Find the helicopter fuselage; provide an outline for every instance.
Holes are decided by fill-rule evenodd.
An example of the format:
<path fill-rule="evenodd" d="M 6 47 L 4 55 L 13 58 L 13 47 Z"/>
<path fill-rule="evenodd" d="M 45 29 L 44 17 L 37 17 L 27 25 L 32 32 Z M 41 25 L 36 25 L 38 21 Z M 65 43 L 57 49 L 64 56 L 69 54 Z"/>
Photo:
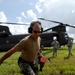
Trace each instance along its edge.
<path fill-rule="evenodd" d="M 53 32 L 49 32 L 47 33 L 43 33 L 40 35 L 41 39 L 41 45 L 45 46 L 43 47 L 48 47 L 53 46 L 51 44 L 53 40 L 53 36 L 54 38 L 56 35 L 58 42 L 59 40 L 60 45 L 66 45 L 67 43 L 67 37 L 68 37 L 67 33 L 61 33 Z M 15 45 L 23 38 L 28 35 L 30 34 L 21 34 L 19 35 L 9 35 L 5 37 L 3 36 L 4 37 L 0 37 L 0 51 L 4 51 L 3 50 L 5 51 L 11 48 Z"/>

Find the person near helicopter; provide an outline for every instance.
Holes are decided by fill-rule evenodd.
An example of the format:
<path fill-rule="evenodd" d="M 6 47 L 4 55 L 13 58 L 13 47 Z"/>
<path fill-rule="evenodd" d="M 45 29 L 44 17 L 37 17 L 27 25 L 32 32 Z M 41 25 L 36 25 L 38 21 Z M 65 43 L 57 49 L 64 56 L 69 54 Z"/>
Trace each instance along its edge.
<path fill-rule="evenodd" d="M 68 50 L 68 57 L 73 56 L 72 51 L 71 53 L 73 42 L 73 38 L 69 37 L 68 38 L 68 44 L 67 42 Z"/>
<path fill-rule="evenodd" d="M 56 57 L 57 55 L 57 51 L 60 46 L 60 44 L 57 40 L 57 37 L 54 37 L 53 39 L 54 41 L 50 44 L 53 45 L 53 52 L 52 57 Z"/>
<path fill-rule="evenodd" d="M 14 46 L 14 47 L 9 50 L 1 57 L 0 58 L 0 64 L 2 64 L 4 60 L 11 56 L 13 54 L 18 51 L 21 51 L 21 54 L 18 60 L 18 64 L 21 69 L 23 74 L 26 75 L 38 75 L 38 64 L 37 66 L 35 60 L 38 54 L 38 56 L 42 56 L 42 55 L 39 50 L 40 50 L 40 40 L 41 42 L 40 33 L 44 32 L 43 31 L 43 29 L 40 21 L 35 21 L 31 22 L 29 29 L 28 27 L 28 32 L 31 34 L 27 36 L 21 40 L 19 40 L 21 41 Z"/>

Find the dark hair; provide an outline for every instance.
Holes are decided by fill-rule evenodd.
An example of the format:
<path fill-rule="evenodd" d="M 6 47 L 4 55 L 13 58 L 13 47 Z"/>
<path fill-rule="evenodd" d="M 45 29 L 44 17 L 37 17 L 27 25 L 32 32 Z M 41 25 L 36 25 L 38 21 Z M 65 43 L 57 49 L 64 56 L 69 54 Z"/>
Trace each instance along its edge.
<path fill-rule="evenodd" d="M 33 27 L 37 22 L 40 26 L 41 24 L 41 22 L 39 21 L 34 21 L 32 22 L 31 23 L 29 29 L 28 27 L 28 32 L 31 33 L 32 33 Z M 43 32 L 43 28 L 41 26 L 41 32 Z"/>
<path fill-rule="evenodd" d="M 41 25 L 41 22 L 39 21 L 33 21 L 32 23 L 31 21 L 30 27 L 32 27 L 37 23 Z"/>

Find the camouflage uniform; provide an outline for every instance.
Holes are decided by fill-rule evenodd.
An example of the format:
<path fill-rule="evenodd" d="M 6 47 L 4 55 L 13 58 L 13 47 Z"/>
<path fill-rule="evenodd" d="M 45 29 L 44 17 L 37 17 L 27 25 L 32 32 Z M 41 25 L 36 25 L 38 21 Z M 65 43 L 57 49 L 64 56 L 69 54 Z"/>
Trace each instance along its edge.
<path fill-rule="evenodd" d="M 38 75 L 38 65 L 35 61 L 31 62 L 28 62 L 19 57 L 18 62 L 19 67 L 22 69 L 22 72 L 24 75 L 36 75 L 34 74 Z M 26 74 L 26 73 L 27 73 L 28 74 Z"/>
<path fill-rule="evenodd" d="M 55 39 L 52 43 L 53 47 L 53 57 L 57 56 L 57 49 L 58 49 L 60 45 L 58 41 L 56 40 Z"/>
<path fill-rule="evenodd" d="M 72 56 L 71 49 L 72 51 L 73 39 L 72 38 L 68 38 L 68 45 L 67 43 L 69 54 L 68 52 L 68 56 L 69 58 L 71 54 Z"/>

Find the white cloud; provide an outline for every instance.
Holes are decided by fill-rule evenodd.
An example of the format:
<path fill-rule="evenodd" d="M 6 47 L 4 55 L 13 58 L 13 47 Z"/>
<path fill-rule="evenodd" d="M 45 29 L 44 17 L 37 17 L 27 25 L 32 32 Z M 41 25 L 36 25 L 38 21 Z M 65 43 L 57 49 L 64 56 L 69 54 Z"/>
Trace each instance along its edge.
<path fill-rule="evenodd" d="M 23 12 L 19 14 L 23 15 L 22 16 L 26 18 L 25 13 Z"/>
<path fill-rule="evenodd" d="M 20 22 L 21 23 L 22 22 L 22 18 L 20 17 L 16 17 L 19 23 Z"/>
<path fill-rule="evenodd" d="M 28 26 L 24 26 L 20 25 L 22 26 L 18 25 L 10 25 L 12 24 L 9 25 L 5 24 L 1 24 L 4 25 L 8 26 L 11 33 L 15 35 L 16 34 L 23 34 L 28 32 L 28 29 L 27 31 Z M 0 22 L 7 22 L 7 18 L 4 12 L 2 10 L 0 13 Z M 18 21 L 18 23 L 23 23 L 22 20 L 22 18 L 21 17 L 17 17 Z"/>
<path fill-rule="evenodd" d="M 42 11 L 42 9 L 40 7 L 41 5 L 38 1 L 35 6 L 35 7 L 38 11 L 40 14 Z"/>
<path fill-rule="evenodd" d="M 5 13 L 2 11 L 0 13 L 0 21 L 2 22 L 6 22 L 7 20 Z"/>
<path fill-rule="evenodd" d="M 42 10 L 48 11 L 45 9 L 50 9 L 52 6 L 53 8 L 54 4 L 59 0 L 40 0 L 36 3 L 35 7 L 38 11 L 40 13 L 44 11 Z M 50 6 L 50 8 L 48 7 Z"/>
<path fill-rule="evenodd" d="M 72 10 L 72 13 L 75 13 L 75 10 Z"/>
<path fill-rule="evenodd" d="M 47 8 L 49 8 L 50 5 L 52 8 L 52 4 L 53 5 L 59 0 L 48 0 L 44 2 L 44 6 Z"/>
<path fill-rule="evenodd" d="M 73 34 L 68 34 L 69 36 L 73 38 L 73 42 L 75 43 L 75 37 L 74 39 L 75 35 Z"/>
<path fill-rule="evenodd" d="M 39 2 L 45 2 L 47 0 L 39 0 Z"/>
<path fill-rule="evenodd" d="M 66 27 L 66 30 L 69 31 L 71 29 L 68 27 Z"/>
<path fill-rule="evenodd" d="M 19 26 L 15 25 L 14 26 L 12 25 L 8 26 L 10 27 L 10 31 L 11 31 L 13 35 L 23 34 L 28 33 L 28 26 L 24 26 L 20 25 Z"/>
<path fill-rule="evenodd" d="M 37 16 L 36 15 L 33 11 L 34 10 L 28 10 L 27 12 L 27 16 L 31 18 L 33 20 L 37 20 Z"/>

